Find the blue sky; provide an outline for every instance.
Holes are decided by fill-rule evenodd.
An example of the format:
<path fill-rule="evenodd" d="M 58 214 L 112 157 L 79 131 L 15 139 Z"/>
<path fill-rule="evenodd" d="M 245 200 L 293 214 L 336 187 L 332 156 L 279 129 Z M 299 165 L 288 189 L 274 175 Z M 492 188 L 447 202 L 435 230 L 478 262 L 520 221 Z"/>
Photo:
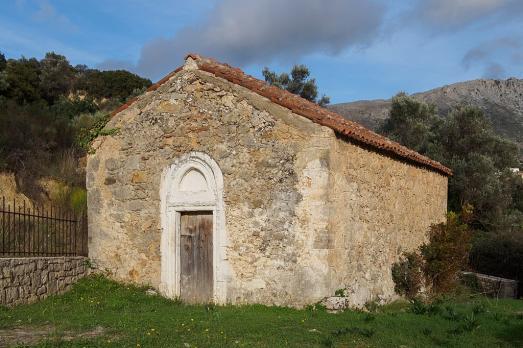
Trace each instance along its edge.
<path fill-rule="evenodd" d="M 517 0 L 200 0 L 185 1 L 91 0 L 0 0 L 0 49 L 8 58 L 31 57 L 41 58 L 48 50 L 63 54 L 74 64 L 82 64 L 105 69 L 126 68 L 155 81 L 181 64 L 183 56 L 188 52 L 200 53 L 242 68 L 250 74 L 261 78 L 261 69 L 265 66 L 277 71 L 288 71 L 293 64 L 300 63 L 308 65 L 322 92 L 330 96 L 333 103 L 363 99 L 388 98 L 399 91 L 417 92 L 460 81 L 486 77 L 491 78 L 523 77 L 523 0 Z"/>

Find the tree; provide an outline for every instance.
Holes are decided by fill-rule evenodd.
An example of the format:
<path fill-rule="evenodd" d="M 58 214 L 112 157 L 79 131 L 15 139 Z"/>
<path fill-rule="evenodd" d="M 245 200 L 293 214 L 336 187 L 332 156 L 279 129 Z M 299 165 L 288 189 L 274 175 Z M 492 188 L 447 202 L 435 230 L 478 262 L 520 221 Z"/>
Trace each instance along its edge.
<path fill-rule="evenodd" d="M 438 150 L 428 154 L 453 169 L 454 175 L 449 181 L 449 207 L 456 210 L 465 203 L 469 203 L 474 206 L 479 224 L 486 228 L 485 224 L 498 225 L 502 215 L 506 213 L 508 208 L 513 205 L 511 173 L 508 168 L 518 165 L 518 153 L 517 146 L 509 141 L 496 135 L 491 125 L 481 110 L 471 107 L 461 107 L 453 110 L 439 127 L 438 132 L 437 142 L 433 148 Z"/>
<path fill-rule="evenodd" d="M 428 152 L 429 148 L 435 137 L 435 127 L 438 121 L 435 106 L 422 102 L 416 100 L 404 93 L 400 93 L 392 98 L 392 104 L 388 119 L 384 123 L 379 131 L 385 134 L 390 138 L 416 151 L 424 153 Z"/>
<path fill-rule="evenodd" d="M 101 109 L 104 113 L 112 109 L 138 90 L 142 90 L 151 84 L 151 82 L 127 71 L 103 72 L 87 68 L 84 64 L 73 68 L 65 56 L 49 51 L 42 60 L 21 58 L 5 60 L 4 56 L 0 53 L 0 169 L 15 172 L 17 176 L 26 173 L 42 175 L 56 174 L 56 168 L 61 166 L 61 153 L 80 153 L 84 151 L 75 144 L 74 139 L 78 131 L 74 126 L 77 118 L 81 115 L 89 117 Z M 98 84 L 91 84 L 88 92 L 81 96 L 75 95 L 81 82 L 93 76 L 99 77 Z M 83 181 L 81 175 L 78 181 Z M 73 175 L 79 175 L 75 171 Z"/>
<path fill-rule="evenodd" d="M 0 52 L 0 72 L 4 71 L 6 67 L 7 63 L 5 56 L 5 55 Z"/>
<path fill-rule="evenodd" d="M 74 74 L 74 70 L 67 60 L 65 56 L 57 54 L 53 52 L 48 52 L 40 63 L 41 68 L 40 83 L 43 96 L 48 102 L 52 103 L 57 100 L 60 96 L 68 93 L 71 89 L 73 82 Z"/>
<path fill-rule="evenodd" d="M 0 71 L 0 97 L 8 90 L 9 86 L 8 82 L 7 81 L 7 75 L 5 71 Z"/>
<path fill-rule="evenodd" d="M 11 59 L 7 62 L 5 71 L 6 75 L 5 79 L 9 87 L 5 93 L 7 97 L 16 100 L 19 104 L 35 101 L 41 98 L 40 83 L 40 63 L 35 58 L 27 59 L 23 57 L 17 60 Z"/>
<path fill-rule="evenodd" d="M 9 86 L 8 82 L 7 81 L 7 75 L 5 71 L 6 66 L 7 62 L 4 55 L 0 52 L 0 97 L 6 92 Z"/>
<path fill-rule="evenodd" d="M 149 87 L 152 83 L 150 80 L 142 78 L 137 75 L 124 70 L 110 71 L 102 71 L 81 69 L 75 88 L 78 90 L 84 91 L 93 98 L 115 98 L 120 101 L 124 101 L 128 97 L 136 90 L 140 90 Z"/>
<path fill-rule="evenodd" d="M 511 142 L 496 135 L 491 125 L 481 110 L 473 107 L 457 107 L 444 119 L 437 118 L 435 107 L 419 101 L 401 92 L 393 98 L 390 116 L 379 131 L 402 144 L 442 163 L 453 170 L 453 176 L 449 178 L 448 204 L 449 210 L 460 211 L 465 204 L 470 204 L 474 207 L 475 218 L 472 224 L 477 228 L 489 231 L 506 225 L 505 221 L 512 220 L 509 216 L 518 204 L 518 198 L 514 196 L 514 192 L 518 192 L 508 168 L 517 166 L 518 160 L 517 146 Z"/>
<path fill-rule="evenodd" d="M 324 95 L 320 98 L 318 98 L 318 88 L 314 78 L 309 79 L 310 73 L 309 69 L 304 65 L 295 65 L 292 69 L 290 76 L 286 73 L 277 74 L 266 67 L 263 69 L 262 73 L 267 83 L 288 91 L 312 102 L 316 103 L 321 106 L 327 105 L 330 101 L 329 96 Z"/>

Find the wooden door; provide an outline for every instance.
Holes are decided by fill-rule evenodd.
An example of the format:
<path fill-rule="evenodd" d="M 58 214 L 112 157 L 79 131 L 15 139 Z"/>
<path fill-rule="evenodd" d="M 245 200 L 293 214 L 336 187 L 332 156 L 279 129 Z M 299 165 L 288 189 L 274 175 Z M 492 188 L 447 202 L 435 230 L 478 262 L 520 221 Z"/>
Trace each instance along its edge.
<path fill-rule="evenodd" d="M 183 301 L 190 303 L 212 303 L 213 291 L 213 217 L 212 212 L 182 212 L 180 222 L 180 257 L 181 265 L 180 296 Z"/>

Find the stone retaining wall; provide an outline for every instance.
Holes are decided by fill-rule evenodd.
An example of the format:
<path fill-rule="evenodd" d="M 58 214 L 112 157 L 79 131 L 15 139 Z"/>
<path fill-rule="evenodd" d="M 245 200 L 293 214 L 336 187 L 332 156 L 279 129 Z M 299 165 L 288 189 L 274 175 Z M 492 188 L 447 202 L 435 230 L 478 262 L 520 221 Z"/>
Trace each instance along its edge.
<path fill-rule="evenodd" d="M 463 282 L 474 290 L 482 293 L 486 295 L 498 298 L 518 298 L 518 281 L 472 272 L 461 272 L 461 278 Z"/>
<path fill-rule="evenodd" d="M 50 295 L 61 293 L 68 290 L 76 281 L 88 274 L 87 257 L 34 257 L 32 258 L 0 258 L 0 305 L 9 306 L 30 303 L 40 300 Z"/>

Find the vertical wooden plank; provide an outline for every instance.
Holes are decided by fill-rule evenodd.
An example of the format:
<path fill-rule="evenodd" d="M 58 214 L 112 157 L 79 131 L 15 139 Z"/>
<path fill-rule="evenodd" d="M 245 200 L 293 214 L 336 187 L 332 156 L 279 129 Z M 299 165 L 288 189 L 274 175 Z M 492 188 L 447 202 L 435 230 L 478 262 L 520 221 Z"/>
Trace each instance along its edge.
<path fill-rule="evenodd" d="M 207 292 L 206 296 L 209 302 L 213 298 L 214 278 L 213 249 L 213 216 L 211 212 L 203 217 L 204 238 L 204 242 L 206 261 L 205 279 L 207 286 Z"/>
<path fill-rule="evenodd" d="M 193 261 L 192 232 L 190 214 L 182 213 L 180 217 L 180 263 L 181 261 L 180 274 L 181 298 L 185 301 L 192 302 L 192 281 L 191 277 L 193 273 Z"/>
<path fill-rule="evenodd" d="M 202 242 L 201 219 L 201 215 L 193 215 L 195 227 L 195 250 L 194 254 L 195 272 L 195 294 L 196 302 L 201 303 L 203 302 L 205 293 L 205 284 L 203 283 L 204 273 L 204 264 L 205 260 L 203 259 L 202 250 Z"/>
<path fill-rule="evenodd" d="M 189 288 L 191 293 L 191 298 L 193 303 L 199 303 L 198 289 L 199 285 L 198 280 L 199 269 L 197 244 L 198 240 L 198 229 L 197 216 L 191 213 L 189 216 L 190 235 L 191 233 L 191 267 L 190 284 Z"/>
<path fill-rule="evenodd" d="M 198 217 L 199 247 L 198 245 L 199 259 L 199 272 L 200 272 L 198 281 L 199 283 L 199 297 L 202 302 L 208 302 L 212 299 L 213 279 L 212 241 L 212 214 L 201 214 Z"/>
<path fill-rule="evenodd" d="M 199 303 L 199 272 L 200 272 L 199 268 L 200 264 L 199 263 L 198 240 L 198 216 L 194 214 L 189 215 L 191 223 L 190 224 L 191 228 L 192 242 L 192 259 L 191 263 L 192 269 L 192 273 L 190 278 L 191 282 L 190 286 L 191 292 L 191 296 L 193 303 Z"/>

